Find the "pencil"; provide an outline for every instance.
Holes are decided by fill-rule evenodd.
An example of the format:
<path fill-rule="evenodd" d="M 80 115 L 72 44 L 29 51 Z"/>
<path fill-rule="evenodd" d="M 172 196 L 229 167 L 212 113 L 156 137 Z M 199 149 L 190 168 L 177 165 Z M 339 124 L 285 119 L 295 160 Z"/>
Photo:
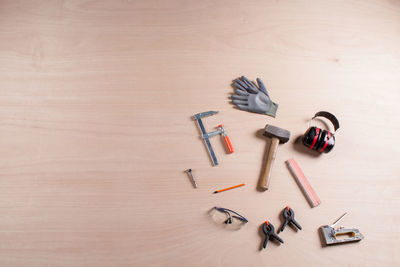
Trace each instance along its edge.
<path fill-rule="evenodd" d="M 246 185 L 244 184 L 245 183 L 234 186 L 219 190 L 213 192 L 214 194 L 229 190 L 237 188 Z"/>

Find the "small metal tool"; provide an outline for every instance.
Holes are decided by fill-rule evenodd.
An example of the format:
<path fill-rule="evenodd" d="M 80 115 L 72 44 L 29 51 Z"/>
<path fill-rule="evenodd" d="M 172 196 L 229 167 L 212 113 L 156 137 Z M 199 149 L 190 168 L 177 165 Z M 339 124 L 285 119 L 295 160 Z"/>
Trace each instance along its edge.
<path fill-rule="evenodd" d="M 268 241 L 269 240 L 271 239 L 272 240 L 274 239 L 280 242 L 280 243 L 284 243 L 284 241 L 275 233 L 275 229 L 273 225 L 268 221 L 265 221 L 263 225 L 263 231 L 265 235 L 265 239 L 263 244 L 263 248 L 266 248 Z"/>
<path fill-rule="evenodd" d="M 220 135 L 224 138 L 225 144 L 229 153 L 233 153 L 234 151 L 232 144 L 229 138 L 226 134 L 225 130 L 222 124 L 218 126 L 216 131 L 211 132 L 207 133 L 207 132 L 202 121 L 202 118 L 210 116 L 219 113 L 216 111 L 207 111 L 209 112 L 204 112 L 196 114 L 192 117 L 196 120 L 198 124 L 202 134 L 202 136 L 201 136 L 205 143 L 210 156 L 212 161 L 212 166 L 216 166 L 218 165 L 218 161 L 217 159 L 214 151 L 209 140 L 209 138 L 214 137 L 212 136 Z"/>
<path fill-rule="evenodd" d="M 291 223 L 300 230 L 302 230 L 302 228 L 299 224 L 294 218 L 294 211 L 288 206 L 282 211 L 282 215 L 284 219 L 285 220 L 283 224 L 279 230 L 278 233 L 282 232 L 288 224 L 289 223 Z"/>
<path fill-rule="evenodd" d="M 196 182 L 192 173 L 192 169 L 189 169 L 185 170 L 186 174 L 187 172 L 192 181 L 194 188 L 197 188 L 198 187 Z"/>
<path fill-rule="evenodd" d="M 346 228 L 342 227 L 334 229 L 336 228 L 333 227 L 347 215 L 347 213 L 345 213 L 338 219 L 335 222 L 330 225 L 325 225 L 320 227 L 321 239 L 323 243 L 324 246 L 331 245 L 340 244 L 352 242 L 356 242 L 361 241 L 364 237 L 357 228 Z M 341 236 L 349 236 L 345 238 L 338 238 Z"/>
<path fill-rule="evenodd" d="M 347 214 L 347 212 L 345 213 L 341 216 L 333 223 L 329 226 L 332 227 L 332 228 L 344 218 Z"/>

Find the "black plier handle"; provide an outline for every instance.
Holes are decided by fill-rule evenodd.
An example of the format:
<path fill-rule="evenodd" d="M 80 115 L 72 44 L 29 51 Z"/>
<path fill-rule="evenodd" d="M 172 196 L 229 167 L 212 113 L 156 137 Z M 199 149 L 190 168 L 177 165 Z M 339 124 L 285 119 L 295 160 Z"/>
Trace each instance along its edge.
<path fill-rule="evenodd" d="M 283 224 L 279 230 L 278 233 L 282 232 L 288 224 L 289 223 L 291 223 L 300 230 L 302 230 L 302 228 L 298 222 L 294 219 L 294 215 L 295 215 L 293 210 L 288 206 L 282 211 L 282 215 L 284 219 L 284 223 Z"/>

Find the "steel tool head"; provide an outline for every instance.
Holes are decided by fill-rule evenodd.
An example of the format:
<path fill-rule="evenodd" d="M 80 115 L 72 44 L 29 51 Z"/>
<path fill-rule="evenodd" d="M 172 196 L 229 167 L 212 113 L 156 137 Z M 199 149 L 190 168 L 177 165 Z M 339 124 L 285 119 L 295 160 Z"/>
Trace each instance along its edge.
<path fill-rule="evenodd" d="M 208 112 L 204 112 L 193 115 L 193 118 L 196 120 L 201 119 L 201 118 L 210 116 L 218 113 L 218 111 L 206 111 Z"/>
<path fill-rule="evenodd" d="M 272 138 L 274 137 L 278 138 L 280 143 L 286 143 L 290 138 L 290 132 L 287 130 L 271 125 L 266 125 L 265 129 L 264 136 Z"/>

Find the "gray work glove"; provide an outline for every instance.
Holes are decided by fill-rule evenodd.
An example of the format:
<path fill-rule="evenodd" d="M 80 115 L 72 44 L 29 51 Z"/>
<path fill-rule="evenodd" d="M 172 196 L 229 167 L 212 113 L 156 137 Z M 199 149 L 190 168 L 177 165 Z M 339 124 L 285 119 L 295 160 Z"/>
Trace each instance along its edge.
<path fill-rule="evenodd" d="M 270 98 L 266 88 L 260 78 L 257 78 L 258 87 L 254 82 L 250 82 L 246 77 L 242 76 L 241 78 L 238 78 L 234 81 L 233 86 L 235 89 L 235 93 L 232 97 L 232 103 L 236 105 L 239 109 L 251 112 L 265 114 L 274 117 L 278 108 L 278 104 L 274 103 Z"/>

